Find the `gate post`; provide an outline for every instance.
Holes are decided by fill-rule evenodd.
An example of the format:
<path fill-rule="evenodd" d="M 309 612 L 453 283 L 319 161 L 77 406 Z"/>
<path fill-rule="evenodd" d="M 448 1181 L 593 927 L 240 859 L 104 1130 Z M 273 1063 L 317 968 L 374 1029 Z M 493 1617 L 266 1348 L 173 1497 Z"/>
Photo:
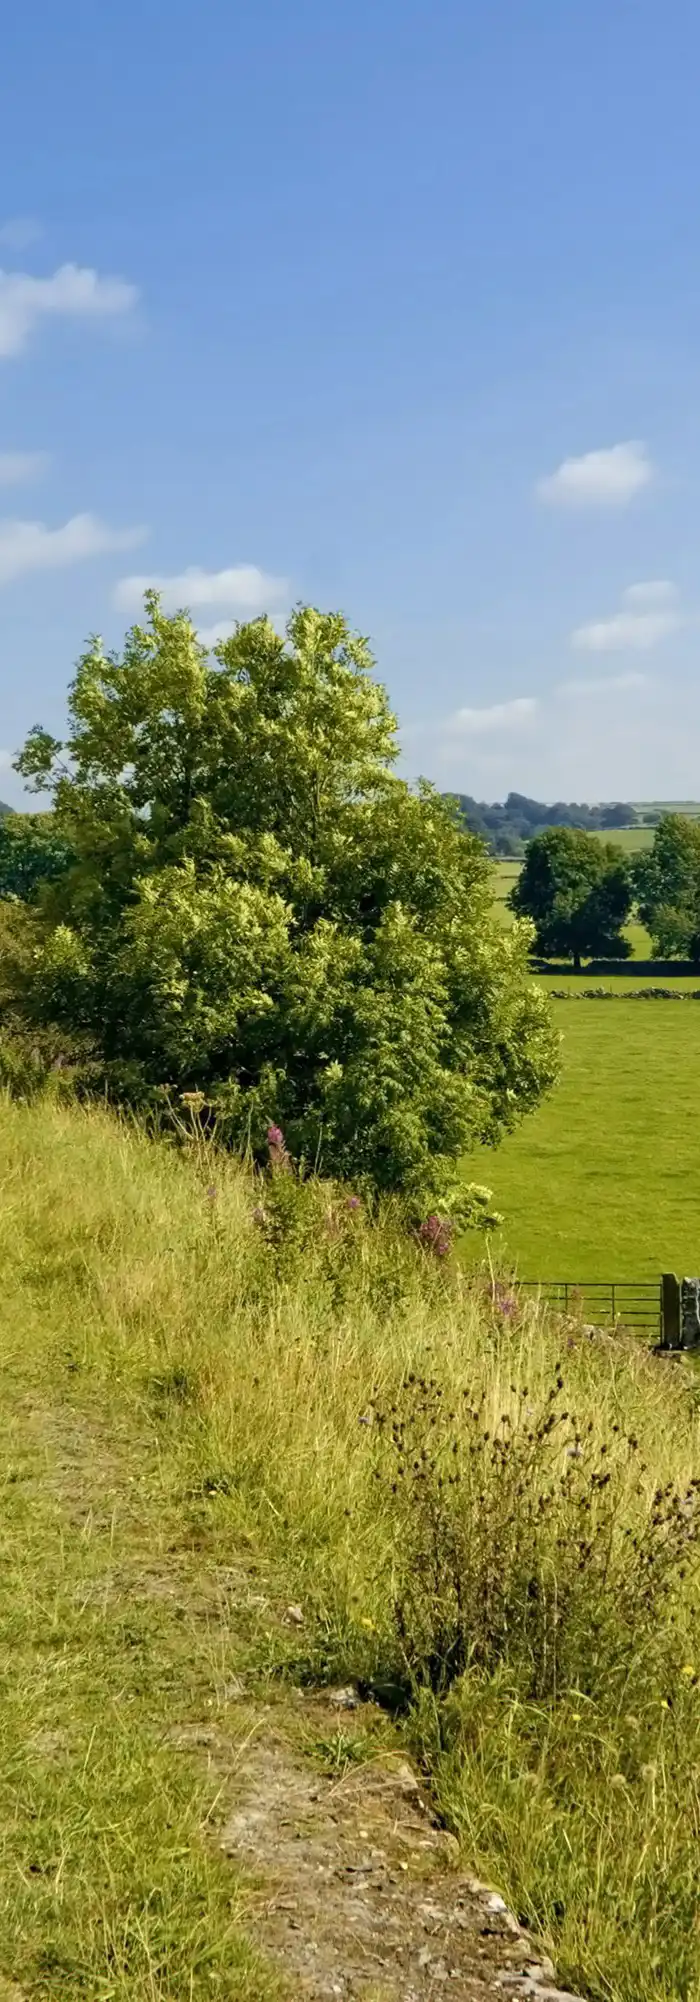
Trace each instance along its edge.
<path fill-rule="evenodd" d="M 662 1325 L 661 1346 L 665 1348 L 680 1349 L 681 1340 L 680 1284 L 675 1274 L 663 1274 L 661 1281 L 661 1319 Z"/>

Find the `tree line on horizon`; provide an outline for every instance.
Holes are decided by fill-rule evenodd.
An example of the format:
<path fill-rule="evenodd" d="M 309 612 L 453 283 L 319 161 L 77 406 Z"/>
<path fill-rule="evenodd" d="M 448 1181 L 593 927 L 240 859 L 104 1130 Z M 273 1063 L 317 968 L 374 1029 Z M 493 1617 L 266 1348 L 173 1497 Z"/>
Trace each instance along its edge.
<path fill-rule="evenodd" d="M 451 795 L 466 826 L 483 840 L 493 853 L 502 856 L 521 857 L 527 842 L 550 827 L 567 827 L 588 832 L 603 832 L 633 825 L 653 825 L 660 817 L 660 810 L 650 809 L 642 813 L 629 802 L 616 802 L 593 805 L 558 801 L 550 805 L 518 792 L 510 791 L 504 803 L 486 803 L 461 792 Z"/>

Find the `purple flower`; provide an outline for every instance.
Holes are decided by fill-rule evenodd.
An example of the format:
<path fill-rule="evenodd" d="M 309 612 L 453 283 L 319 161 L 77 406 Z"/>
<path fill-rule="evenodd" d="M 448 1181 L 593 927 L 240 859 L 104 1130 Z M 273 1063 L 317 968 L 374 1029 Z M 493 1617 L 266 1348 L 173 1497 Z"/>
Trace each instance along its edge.
<path fill-rule="evenodd" d="M 494 1310 L 504 1317 L 509 1318 L 517 1312 L 518 1302 L 516 1294 L 510 1289 L 502 1284 L 496 1283 L 493 1300 Z"/>
<path fill-rule="evenodd" d="M 272 1124 L 268 1127 L 266 1136 L 268 1145 L 272 1149 L 280 1149 L 284 1148 L 284 1136 L 281 1129 L 276 1124 Z"/>
<path fill-rule="evenodd" d="M 453 1226 L 450 1220 L 433 1213 L 427 1217 L 419 1227 L 417 1235 L 424 1248 L 439 1257 L 445 1257 L 451 1249 L 453 1230 Z"/>
<path fill-rule="evenodd" d="M 346 1207 L 350 1210 L 353 1211 L 357 1210 L 360 1206 L 360 1198 L 354 1195 L 350 1195 L 347 1199 Z"/>

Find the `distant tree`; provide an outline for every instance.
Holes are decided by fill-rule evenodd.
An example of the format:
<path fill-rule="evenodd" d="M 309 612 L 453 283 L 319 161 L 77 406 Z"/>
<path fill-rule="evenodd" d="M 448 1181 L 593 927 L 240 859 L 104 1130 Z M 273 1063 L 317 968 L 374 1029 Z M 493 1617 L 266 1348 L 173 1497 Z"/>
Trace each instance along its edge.
<path fill-rule="evenodd" d="M 619 803 L 604 804 L 599 810 L 599 817 L 600 825 L 603 830 L 621 828 L 636 824 L 637 816 L 634 810 L 629 804 Z"/>
<path fill-rule="evenodd" d="M 518 844 L 553 826 L 581 828 L 587 831 L 599 831 L 637 824 L 638 816 L 633 806 L 621 803 L 594 806 L 560 801 L 550 805 L 511 791 L 505 802 L 489 804 L 477 801 L 469 795 L 454 795 L 455 803 L 461 812 L 465 824 L 484 839 L 495 853 L 516 855 L 521 851 Z"/>
<path fill-rule="evenodd" d="M 94 642 L 79 663 L 69 696 L 66 745 L 35 728 L 17 764 L 24 777 L 55 802 L 56 825 L 77 859 L 42 898 L 25 1004 L 30 1015 L 92 1038 L 113 1093 L 145 1102 L 163 1089 L 202 1093 L 232 1141 L 265 1152 L 265 1132 L 278 1124 L 293 1155 L 374 1189 L 401 1192 L 420 1208 L 441 1211 L 444 1190 L 459 1180 L 459 1159 L 480 1139 L 495 1139 L 536 1103 L 557 1072 L 557 1051 L 546 1002 L 528 979 L 529 928 L 506 934 L 494 922 L 490 862 L 483 844 L 455 824 L 454 810 L 426 783 L 412 789 L 391 770 L 398 751 L 396 724 L 366 643 L 341 616 L 298 607 L 281 636 L 266 618 L 242 625 L 209 656 L 185 612 L 168 618 L 150 592 L 143 624 L 131 628 L 120 656 Z"/>
<path fill-rule="evenodd" d="M 664 958 L 680 957 L 700 961 L 700 823 L 680 814 L 663 815 L 655 828 L 652 847 L 635 858 L 633 872 L 640 917 L 651 934 L 654 956 Z"/>
<path fill-rule="evenodd" d="M 629 867 L 620 849 L 578 829 L 559 827 L 546 830 L 527 843 L 524 865 L 508 901 L 516 916 L 529 916 L 536 926 L 536 949 L 543 958 L 568 957 L 578 969 L 583 957 L 626 958 L 632 949 L 620 931 L 633 906 Z"/>
<path fill-rule="evenodd" d="M 72 858 L 72 851 L 64 836 L 58 832 L 52 813 L 26 814 L 8 812 L 0 815 L 0 898 L 16 897 L 25 902 L 34 901 L 43 882 L 53 881 L 65 871 Z"/>

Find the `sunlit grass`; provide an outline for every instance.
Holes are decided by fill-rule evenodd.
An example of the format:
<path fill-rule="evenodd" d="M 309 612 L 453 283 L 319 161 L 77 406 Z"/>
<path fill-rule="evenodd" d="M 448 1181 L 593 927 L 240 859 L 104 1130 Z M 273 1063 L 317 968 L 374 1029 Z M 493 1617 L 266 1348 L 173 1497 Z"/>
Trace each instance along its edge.
<path fill-rule="evenodd" d="M 254 1713 L 256 1687 L 284 1702 L 284 1675 L 376 1678 L 397 1664 L 391 1608 L 392 1541 L 396 1528 L 389 1493 L 375 1479 L 378 1447 L 374 1426 L 362 1422 L 412 1371 L 427 1371 L 455 1406 L 463 1390 L 482 1394 L 491 1427 L 519 1386 L 535 1407 L 560 1363 L 570 1404 L 603 1445 L 618 1426 L 638 1438 L 647 1508 L 659 1481 L 684 1487 L 696 1475 L 699 1427 L 692 1384 L 633 1345 L 585 1339 L 527 1311 L 522 1318 L 493 1312 L 488 1285 L 447 1274 L 409 1247 L 403 1249 L 390 1224 L 360 1227 L 349 1282 L 336 1284 L 311 1251 L 305 1265 L 274 1275 L 252 1216 L 254 1197 L 247 1173 L 229 1161 L 177 1157 L 103 1115 L 4 1103 L 0 1120 L 0 1254 L 5 1445 L 2 1590 L 3 1753 L 0 1972 L 31 1996 L 263 2002 L 274 1991 L 251 1946 L 246 1889 L 232 1878 L 215 1845 L 219 1793 L 229 1770 L 211 1773 L 174 1747 L 181 1726 L 214 1716 L 228 1740 L 230 1768 Z M 692 2002 L 700 1993 L 700 1941 L 695 1923 L 700 1708 L 692 1639 L 680 1642 L 688 1671 L 672 1708 L 657 1669 L 640 1654 L 627 1687 L 536 1703 L 522 1696 L 507 1665 L 494 1677 L 466 1676 L 439 1719 L 424 1706 L 395 1728 L 424 1753 L 445 1816 L 464 1840 L 464 1857 L 534 1919 L 555 1949 L 563 1978 L 607 2002 Z M 329 1770 L 361 1756 L 349 1733 L 309 1749 Z M 227 1699 L 232 1669 L 250 1677 L 252 1717 Z M 304 1628 L 290 1635 L 280 1617 L 288 1603 L 300 1604 Z M 690 1634 L 691 1599 L 677 1609 Z"/>
<path fill-rule="evenodd" d="M 507 1219 L 499 1254 L 515 1260 L 523 1277 L 654 1279 L 663 1271 L 696 1272 L 700 1263 L 700 1218 L 698 1209 L 696 1107 L 700 1090 L 700 1003 L 628 1002 L 553 1002 L 554 1019 L 562 1037 L 562 1076 L 555 1090 L 500 1148 L 479 1156 L 479 1170 Z"/>

